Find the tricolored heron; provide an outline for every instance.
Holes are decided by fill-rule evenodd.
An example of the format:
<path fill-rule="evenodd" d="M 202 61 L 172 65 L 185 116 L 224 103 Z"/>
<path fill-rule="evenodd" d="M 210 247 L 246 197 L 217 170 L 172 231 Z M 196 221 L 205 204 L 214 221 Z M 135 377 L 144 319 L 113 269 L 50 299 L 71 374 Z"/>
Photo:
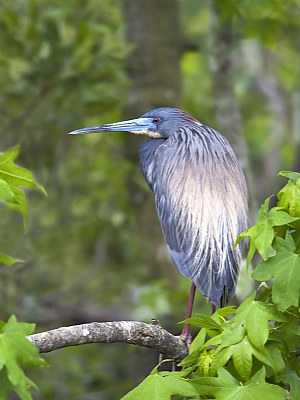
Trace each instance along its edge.
<path fill-rule="evenodd" d="M 154 194 L 156 208 L 163 232 L 172 260 L 181 273 L 192 281 L 191 289 L 187 312 L 187 318 L 191 316 L 195 291 L 195 287 L 211 302 L 213 309 L 226 304 L 227 299 L 234 295 L 241 257 L 241 249 L 240 245 L 235 248 L 235 240 L 246 227 L 247 217 L 247 190 L 244 176 L 239 162 L 227 140 L 215 130 L 202 124 L 187 113 L 179 109 L 166 107 L 155 109 L 136 119 L 75 130 L 70 134 L 87 134 L 99 132 L 125 131 L 148 136 L 147 140 L 142 143 L 140 151 L 140 166 L 145 179 Z M 189 335 L 189 328 L 186 324 L 181 335 L 187 340 Z"/>

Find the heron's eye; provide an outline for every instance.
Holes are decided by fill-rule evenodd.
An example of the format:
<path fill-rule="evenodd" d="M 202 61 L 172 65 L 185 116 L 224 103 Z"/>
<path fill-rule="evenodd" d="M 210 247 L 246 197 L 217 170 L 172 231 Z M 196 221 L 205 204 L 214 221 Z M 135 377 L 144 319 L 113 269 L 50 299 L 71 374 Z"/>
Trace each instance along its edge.
<path fill-rule="evenodd" d="M 160 119 L 158 118 L 153 118 L 152 121 L 154 124 L 158 124 L 160 121 Z"/>

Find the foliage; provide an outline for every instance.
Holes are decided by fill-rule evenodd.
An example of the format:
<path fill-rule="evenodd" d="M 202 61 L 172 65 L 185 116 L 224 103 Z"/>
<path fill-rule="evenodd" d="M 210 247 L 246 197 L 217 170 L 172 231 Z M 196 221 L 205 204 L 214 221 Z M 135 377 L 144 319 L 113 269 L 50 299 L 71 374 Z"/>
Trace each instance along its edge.
<path fill-rule="evenodd" d="M 299 25 L 298 15 L 296 11 L 298 5 L 297 0 L 289 0 L 285 2 L 281 2 L 276 0 L 264 0 L 263 2 L 259 0 L 253 0 L 250 2 L 247 0 L 228 0 L 225 8 L 221 0 L 215 0 L 220 10 L 221 14 L 225 20 L 233 16 L 235 17 L 238 28 L 246 37 L 253 38 L 260 38 L 261 41 L 269 45 L 273 45 L 278 36 L 282 35 L 282 32 L 290 29 L 292 25 Z"/>
<path fill-rule="evenodd" d="M 152 206 L 152 198 L 146 203 L 135 188 L 145 186 L 141 178 L 132 185 L 133 168 L 139 168 L 128 161 L 128 153 L 138 154 L 138 137 L 126 145 L 122 134 L 98 135 L 79 138 L 69 137 L 66 132 L 80 127 L 114 121 L 122 117 L 123 103 L 137 101 L 130 90 L 127 74 L 138 63 L 147 62 L 148 47 L 131 63 L 126 60 L 132 45 L 126 42 L 120 0 L 63 1 L 59 0 L 2 0 L 0 4 L 0 128 L 2 149 L 21 144 L 19 163 L 34 172 L 35 177 L 47 187 L 48 199 L 43 198 L 35 191 L 29 191 L 30 211 L 28 216 L 30 228 L 25 236 L 17 214 L 8 212 L 0 216 L 0 251 L 27 261 L 12 268 L 0 268 L 0 315 L 5 320 L 13 313 L 21 320 L 34 320 L 40 329 L 101 319 L 158 318 L 166 329 L 172 330 L 179 315 L 184 315 L 189 282 L 176 271 L 169 261 L 162 237 L 159 247 L 154 245 L 159 239 L 142 242 L 137 223 Z M 281 169 L 290 169 L 298 154 L 296 143 L 298 136 L 297 122 L 300 108 L 296 96 L 299 89 L 299 0 L 277 1 L 244 1 L 230 0 L 219 2 L 225 9 L 234 11 L 234 86 L 243 118 L 243 126 L 255 175 L 255 190 L 260 201 L 273 191 L 275 172 Z M 113 346 L 90 345 L 45 355 L 53 368 L 35 370 L 33 380 L 39 382 L 40 392 L 35 398 L 81 398 L 85 395 L 107 399 L 118 398 L 146 373 L 156 358 L 151 351 Z M 175 50 L 181 53 L 183 101 L 179 105 L 204 123 L 222 130 L 222 124 L 215 119 L 215 99 L 212 91 L 210 65 L 210 1 L 181 0 L 180 13 L 182 39 Z M 151 12 L 146 12 L 139 17 L 148 17 L 148 23 L 139 23 L 137 29 L 150 35 L 155 28 L 155 12 L 161 12 L 158 6 Z M 267 83 L 267 90 L 273 82 L 280 89 L 268 99 L 258 84 Z M 206 302 L 198 294 L 196 306 L 198 312 L 205 313 Z M 148 247 L 153 256 L 147 264 L 142 253 Z M 274 112 L 272 104 L 280 106 L 283 102 L 285 113 Z M 282 125 L 283 136 L 278 137 L 273 127 Z M 162 41 L 156 41 L 157 54 Z M 142 90 L 144 82 L 141 75 L 139 84 Z"/>
<path fill-rule="evenodd" d="M 256 225 L 244 232 L 239 239 L 250 237 L 249 262 L 257 249 L 263 259 L 253 273 L 254 278 L 262 283 L 257 292 L 252 293 L 236 310 L 232 307 L 221 308 L 211 317 L 200 314 L 184 321 L 202 328 L 191 345 L 191 353 L 178 365 L 185 368 L 180 372 L 158 372 L 157 368 L 136 388 L 124 396 L 124 400 L 144 399 L 171 399 L 172 394 L 187 398 L 205 398 L 209 396 L 216 399 L 223 400 L 234 398 L 245 399 L 258 399 L 263 398 L 271 400 L 288 398 L 295 400 L 300 397 L 300 367 L 296 352 L 299 352 L 300 334 L 299 318 L 300 314 L 299 304 L 300 294 L 300 223 L 299 193 L 300 185 L 300 174 L 293 172 L 283 172 L 279 175 L 289 178 L 289 183 L 277 194 L 278 202 L 277 206 L 269 209 L 269 198 L 264 202 L 258 214 Z M 269 285 L 265 282 L 274 279 Z"/>
<path fill-rule="evenodd" d="M 34 332 L 35 324 L 19 323 L 15 317 L 11 316 L 7 323 L 0 322 L 0 399 L 6 399 L 9 394 L 14 391 L 23 400 L 28 400 L 32 399 L 30 392 L 32 388 L 36 388 L 36 386 L 25 374 L 22 367 L 47 365 L 39 355 L 37 348 L 26 337 Z M 28 224 L 28 209 L 26 196 L 23 190 L 25 188 L 37 188 L 45 193 L 43 187 L 36 182 L 31 172 L 16 165 L 15 160 L 19 153 L 19 147 L 14 147 L 0 154 L 0 201 L 14 211 L 20 213 L 23 217 L 25 229 Z M 0 253 L 0 263 L 7 265 L 23 261 Z"/>
<path fill-rule="evenodd" d="M 23 400 L 28 400 L 32 399 L 30 392 L 32 388 L 36 388 L 36 386 L 25 374 L 23 370 L 24 366 L 29 367 L 44 366 L 47 364 L 39 355 L 37 348 L 27 338 L 28 335 L 32 334 L 35 328 L 35 324 L 22 323 L 18 322 L 15 316 L 11 316 L 7 323 L 0 322 L 0 379 L 1 383 L 0 388 L 0 400 L 6 399 L 9 394 L 14 391 Z"/>
<path fill-rule="evenodd" d="M 0 153 L 0 201 L 14 211 L 19 213 L 23 216 L 24 226 L 27 230 L 28 222 L 28 209 L 26 196 L 22 188 L 37 188 L 45 193 L 44 188 L 35 181 L 31 172 L 26 169 L 20 167 L 15 164 L 15 160 L 19 153 L 19 148 L 15 147 L 10 149 L 3 153 Z M 8 265 L 21 261 L 20 259 L 16 259 L 0 253 L 0 263 Z"/>
<path fill-rule="evenodd" d="M 15 147 L 8 150 L 0 155 L 0 201 L 2 201 L 13 210 L 20 213 L 23 216 L 25 228 L 28 226 L 28 220 L 27 203 L 25 193 L 21 188 L 38 188 L 45 193 L 44 188 L 36 183 L 31 172 L 25 169 L 15 165 L 14 161 L 19 154 L 19 148 Z"/>

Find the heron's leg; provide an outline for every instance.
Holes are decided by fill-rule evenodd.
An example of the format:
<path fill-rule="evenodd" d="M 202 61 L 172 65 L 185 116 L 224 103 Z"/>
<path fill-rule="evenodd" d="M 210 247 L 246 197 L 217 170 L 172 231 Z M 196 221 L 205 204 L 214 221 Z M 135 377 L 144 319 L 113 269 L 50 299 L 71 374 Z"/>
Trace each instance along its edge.
<path fill-rule="evenodd" d="M 216 311 L 216 306 L 213 304 L 211 304 L 212 308 L 212 316 Z"/>
<path fill-rule="evenodd" d="M 190 318 L 192 314 L 193 306 L 194 302 L 195 294 L 196 287 L 195 287 L 194 283 L 192 283 L 190 291 L 187 309 L 186 315 L 186 319 Z M 190 332 L 190 325 L 186 323 L 187 324 L 184 324 L 182 332 L 180 336 L 181 340 L 183 340 L 187 345 L 189 349 L 189 347 L 192 341 L 192 338 Z"/>

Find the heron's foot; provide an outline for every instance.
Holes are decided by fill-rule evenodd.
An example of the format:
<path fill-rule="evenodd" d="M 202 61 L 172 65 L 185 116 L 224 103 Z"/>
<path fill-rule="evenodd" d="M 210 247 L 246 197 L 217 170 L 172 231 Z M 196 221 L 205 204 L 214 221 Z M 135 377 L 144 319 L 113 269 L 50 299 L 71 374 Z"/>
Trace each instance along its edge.
<path fill-rule="evenodd" d="M 187 334 L 182 332 L 181 335 L 177 336 L 186 344 L 188 351 L 189 352 L 192 341 L 192 337 L 190 333 L 188 332 Z"/>
<path fill-rule="evenodd" d="M 192 337 L 190 331 L 190 325 L 188 324 L 184 324 L 182 332 L 180 336 L 178 337 L 186 344 L 188 351 L 190 350 L 190 346 L 192 342 Z"/>

